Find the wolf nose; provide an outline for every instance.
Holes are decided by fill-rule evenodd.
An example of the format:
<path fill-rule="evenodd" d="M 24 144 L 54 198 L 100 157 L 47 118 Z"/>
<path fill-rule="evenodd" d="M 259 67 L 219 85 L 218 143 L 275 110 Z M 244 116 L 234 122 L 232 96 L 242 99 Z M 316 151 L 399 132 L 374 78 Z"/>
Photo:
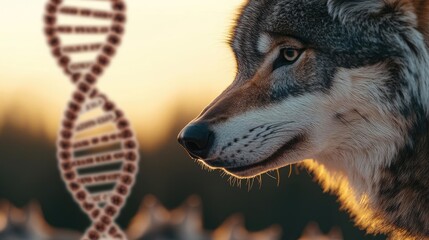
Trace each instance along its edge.
<path fill-rule="evenodd" d="M 207 158 L 211 145 L 213 144 L 214 136 L 213 132 L 209 129 L 207 124 L 194 124 L 186 127 L 182 130 L 178 137 L 179 142 L 186 150 L 191 156 L 196 158 L 203 159 Z"/>

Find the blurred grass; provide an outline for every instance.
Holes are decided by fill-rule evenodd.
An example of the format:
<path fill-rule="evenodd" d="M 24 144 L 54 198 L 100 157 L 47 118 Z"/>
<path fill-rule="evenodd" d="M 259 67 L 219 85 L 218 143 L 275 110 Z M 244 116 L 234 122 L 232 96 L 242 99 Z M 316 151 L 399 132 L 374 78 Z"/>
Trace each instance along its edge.
<path fill-rule="evenodd" d="M 284 239 L 296 240 L 310 221 L 319 223 L 323 231 L 327 232 L 334 226 L 340 227 L 344 234 L 345 239 L 356 239 L 373 240 L 386 239 L 382 236 L 365 236 L 364 232 L 354 227 L 347 214 L 339 211 L 340 206 L 336 201 L 336 197 L 323 193 L 320 187 L 312 181 L 312 177 L 303 169 L 294 168 L 289 178 L 289 168 L 281 169 L 281 184 L 277 187 L 277 180 L 264 175 L 262 186 L 256 181 L 250 192 L 244 182 L 242 187 L 232 187 L 228 181 L 228 177 L 221 177 L 220 171 L 211 172 L 203 171 L 200 166 L 190 159 L 176 142 L 176 136 L 180 129 L 195 115 L 189 114 L 183 115 L 180 106 L 176 110 L 174 125 L 170 127 L 168 137 L 164 144 L 153 150 L 141 152 L 140 172 L 132 194 L 118 221 L 125 228 L 138 209 L 143 197 L 152 193 L 168 208 L 178 207 L 187 197 L 195 194 L 201 196 L 203 202 L 204 226 L 208 229 L 215 229 L 228 217 L 236 213 L 244 214 L 248 230 L 260 230 L 277 223 L 283 227 Z M 84 231 L 90 224 L 88 219 L 77 206 L 65 188 L 58 171 L 54 144 L 43 131 L 30 132 L 6 117 L 0 132 L 0 199 L 7 199 L 19 207 L 25 206 L 32 200 L 38 200 L 41 204 L 48 222 L 54 226 Z"/>

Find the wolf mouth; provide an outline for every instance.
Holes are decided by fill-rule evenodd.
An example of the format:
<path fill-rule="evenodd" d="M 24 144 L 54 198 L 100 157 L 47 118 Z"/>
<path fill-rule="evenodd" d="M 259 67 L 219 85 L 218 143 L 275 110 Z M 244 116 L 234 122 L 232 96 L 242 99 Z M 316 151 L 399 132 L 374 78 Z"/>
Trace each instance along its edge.
<path fill-rule="evenodd" d="M 271 156 L 264 160 L 257 163 L 245 166 L 240 167 L 224 168 L 227 171 L 234 174 L 235 173 L 239 173 L 248 171 L 259 167 L 263 167 L 267 165 L 272 162 L 277 161 L 280 157 L 296 148 L 299 144 L 305 140 L 305 139 L 304 135 L 300 134 L 294 137 L 273 153 Z"/>

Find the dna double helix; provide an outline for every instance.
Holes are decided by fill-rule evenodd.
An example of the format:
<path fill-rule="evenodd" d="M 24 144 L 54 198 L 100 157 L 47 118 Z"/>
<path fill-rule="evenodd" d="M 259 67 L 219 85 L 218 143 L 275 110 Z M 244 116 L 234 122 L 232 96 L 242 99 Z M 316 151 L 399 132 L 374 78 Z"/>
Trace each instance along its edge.
<path fill-rule="evenodd" d="M 60 171 L 68 189 L 76 201 L 93 222 L 88 229 L 82 239 L 126 239 L 125 235 L 115 222 L 117 216 L 124 205 L 134 183 L 138 168 L 139 155 L 136 137 L 122 111 L 104 94 L 96 89 L 96 82 L 110 63 L 120 43 L 124 30 L 124 24 L 126 20 L 125 11 L 126 6 L 123 0 L 50 0 L 47 4 L 44 18 L 45 24 L 45 33 L 53 55 L 64 72 L 69 77 L 76 88 L 66 109 L 60 129 L 57 150 Z"/>

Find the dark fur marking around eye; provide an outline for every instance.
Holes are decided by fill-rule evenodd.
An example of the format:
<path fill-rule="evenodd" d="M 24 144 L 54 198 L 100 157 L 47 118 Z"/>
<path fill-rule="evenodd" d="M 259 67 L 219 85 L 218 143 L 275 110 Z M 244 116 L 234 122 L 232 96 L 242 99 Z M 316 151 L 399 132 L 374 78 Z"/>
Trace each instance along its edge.
<path fill-rule="evenodd" d="M 274 71 L 279 68 L 285 66 L 293 65 L 300 57 L 303 51 L 304 50 L 298 49 L 292 49 L 298 51 L 298 55 L 295 60 L 291 61 L 287 60 L 284 56 L 284 51 L 286 51 L 289 49 L 282 49 L 278 57 L 273 63 L 273 71 Z"/>

